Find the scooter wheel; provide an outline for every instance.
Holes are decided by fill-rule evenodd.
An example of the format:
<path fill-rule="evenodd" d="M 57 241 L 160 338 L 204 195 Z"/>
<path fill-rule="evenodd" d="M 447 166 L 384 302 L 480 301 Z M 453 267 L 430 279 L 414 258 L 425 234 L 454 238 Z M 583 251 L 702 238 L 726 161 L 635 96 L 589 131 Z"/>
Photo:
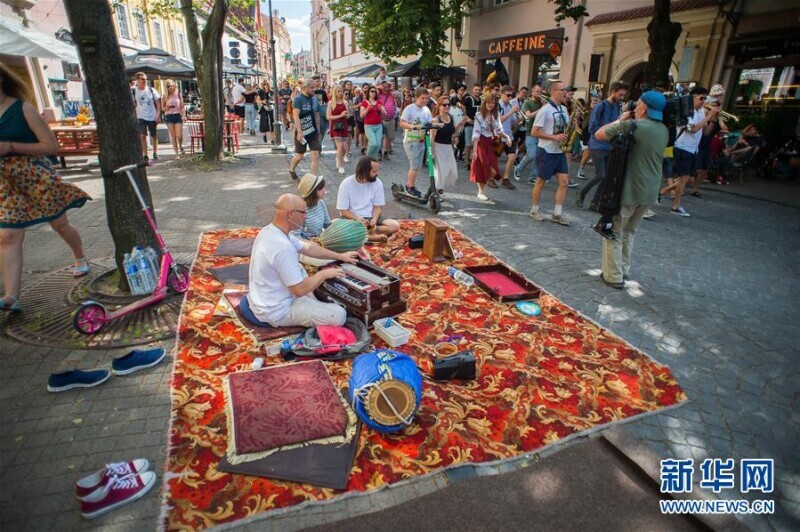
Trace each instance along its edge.
<path fill-rule="evenodd" d="M 189 284 L 189 273 L 187 267 L 177 264 L 173 266 L 168 275 L 167 281 L 169 288 L 179 294 L 183 294 L 188 290 Z"/>
<path fill-rule="evenodd" d="M 394 182 L 391 187 L 391 192 L 395 200 L 398 201 L 402 202 L 402 197 L 400 193 L 400 189 L 398 185 Z"/>
<path fill-rule="evenodd" d="M 88 335 L 94 334 L 102 330 L 107 321 L 107 312 L 105 308 L 102 304 L 95 302 L 85 302 L 74 312 L 73 319 L 73 325 L 80 333 Z"/>
<path fill-rule="evenodd" d="M 441 205 L 441 200 L 436 194 L 430 196 L 429 203 L 430 207 L 434 214 L 436 214 L 440 211 Z"/>

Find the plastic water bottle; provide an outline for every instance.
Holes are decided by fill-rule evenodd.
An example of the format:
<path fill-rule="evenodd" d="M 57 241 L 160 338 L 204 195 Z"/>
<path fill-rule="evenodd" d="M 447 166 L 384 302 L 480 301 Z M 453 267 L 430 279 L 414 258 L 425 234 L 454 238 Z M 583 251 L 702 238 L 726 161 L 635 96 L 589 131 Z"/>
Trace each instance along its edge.
<path fill-rule="evenodd" d="M 129 253 L 126 253 L 124 259 L 123 264 L 131 293 L 137 295 L 143 293 L 141 288 L 140 279 L 135 262 Z"/>
<path fill-rule="evenodd" d="M 467 287 L 471 287 L 474 283 L 474 278 L 470 275 L 452 266 L 448 268 L 448 274 L 452 277 L 457 281 Z"/>
<path fill-rule="evenodd" d="M 147 259 L 141 247 L 136 246 L 131 259 L 135 262 L 143 293 L 151 293 L 155 285 L 153 278 L 153 274 Z"/>
<path fill-rule="evenodd" d="M 147 246 L 144 250 L 145 257 L 147 258 L 149 264 L 153 279 L 153 287 L 157 286 L 160 272 L 160 264 L 158 254 L 151 246 Z"/>

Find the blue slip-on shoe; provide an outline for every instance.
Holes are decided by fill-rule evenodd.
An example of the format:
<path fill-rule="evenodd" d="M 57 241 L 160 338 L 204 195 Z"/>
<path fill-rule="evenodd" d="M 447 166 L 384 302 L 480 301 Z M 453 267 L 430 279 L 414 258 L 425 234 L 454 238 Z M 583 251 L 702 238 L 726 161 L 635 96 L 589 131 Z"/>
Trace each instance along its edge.
<path fill-rule="evenodd" d="M 50 392 L 60 392 L 75 388 L 84 388 L 93 387 L 103 383 L 109 379 L 111 375 L 109 371 L 105 370 L 93 370 L 89 371 L 77 370 L 67 371 L 67 372 L 51 374 L 48 380 L 47 390 Z"/>
<path fill-rule="evenodd" d="M 126 375 L 139 370 L 155 366 L 162 361 L 165 355 L 165 350 L 160 347 L 147 350 L 134 350 L 127 354 L 112 361 L 112 373 L 117 376 Z"/>

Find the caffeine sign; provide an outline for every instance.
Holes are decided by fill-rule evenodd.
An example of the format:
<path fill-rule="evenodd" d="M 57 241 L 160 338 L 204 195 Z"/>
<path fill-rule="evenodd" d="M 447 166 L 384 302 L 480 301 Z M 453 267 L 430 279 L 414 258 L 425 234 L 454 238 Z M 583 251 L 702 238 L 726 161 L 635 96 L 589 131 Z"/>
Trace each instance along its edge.
<path fill-rule="evenodd" d="M 558 43 L 563 42 L 565 28 L 558 28 L 543 31 L 483 40 L 478 42 L 478 59 L 486 59 L 500 57 L 531 55 L 550 55 L 552 51 L 551 45 L 556 42 L 559 52 L 561 47 Z"/>

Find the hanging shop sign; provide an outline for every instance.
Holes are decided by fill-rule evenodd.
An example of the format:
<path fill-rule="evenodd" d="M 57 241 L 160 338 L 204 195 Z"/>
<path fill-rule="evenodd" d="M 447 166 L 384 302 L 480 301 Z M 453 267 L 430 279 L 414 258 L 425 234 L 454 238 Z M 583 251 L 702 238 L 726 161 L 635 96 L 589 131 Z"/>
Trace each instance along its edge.
<path fill-rule="evenodd" d="M 478 44 L 478 59 L 485 59 L 501 57 L 531 55 L 551 55 L 556 50 L 560 53 L 565 31 L 564 27 L 536 32 L 482 40 Z"/>

